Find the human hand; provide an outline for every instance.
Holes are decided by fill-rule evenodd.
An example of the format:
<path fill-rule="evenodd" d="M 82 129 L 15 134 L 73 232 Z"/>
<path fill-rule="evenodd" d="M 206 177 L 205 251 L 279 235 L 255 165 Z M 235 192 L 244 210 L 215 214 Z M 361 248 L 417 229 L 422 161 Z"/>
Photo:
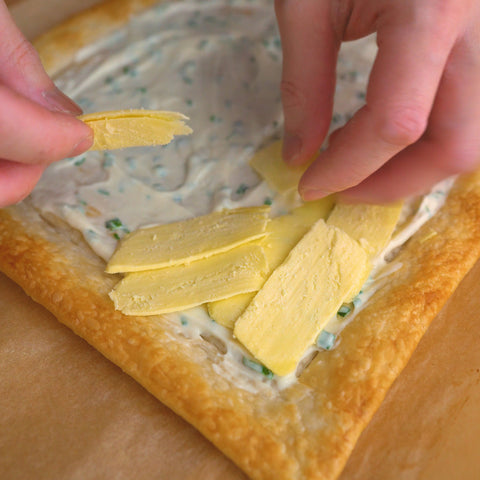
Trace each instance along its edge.
<path fill-rule="evenodd" d="M 37 54 L 15 25 L 4 2 L 0 0 L 0 93 L 0 207 L 18 202 L 28 195 L 49 163 L 70 156 L 77 155 L 88 149 L 94 140 L 91 129 L 74 117 L 82 112 L 80 107 L 58 90 L 45 72 Z"/>
<path fill-rule="evenodd" d="M 438 181 L 454 174 L 471 171 L 480 164 L 480 3 L 474 0 L 301 0 L 274 0 L 283 46 L 284 62 L 281 87 L 285 119 L 284 159 L 294 165 L 305 163 L 317 152 L 327 133 L 331 119 L 337 54 L 341 42 L 361 38 L 373 32 L 377 33 L 378 53 L 373 66 L 368 85 L 365 104 L 346 125 L 331 135 L 328 146 L 307 170 L 299 184 L 300 193 L 305 200 L 312 200 L 338 191 L 345 199 L 370 202 L 386 202 L 413 194 L 422 193 Z"/>

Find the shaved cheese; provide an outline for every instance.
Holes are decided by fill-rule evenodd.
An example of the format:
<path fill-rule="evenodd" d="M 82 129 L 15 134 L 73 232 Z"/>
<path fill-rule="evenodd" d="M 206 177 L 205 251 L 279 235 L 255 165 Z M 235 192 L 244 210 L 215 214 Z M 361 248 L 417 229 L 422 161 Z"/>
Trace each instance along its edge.
<path fill-rule="evenodd" d="M 161 145 L 167 144 L 177 135 L 187 135 L 193 132 L 184 122 L 189 118 L 176 112 L 136 109 L 138 110 L 123 110 L 92 113 L 77 117 L 92 128 L 94 133 L 94 142 L 90 150 L 97 150 L 118 149 L 136 146 Z"/>
<path fill-rule="evenodd" d="M 293 249 L 283 264 L 275 270 L 235 324 L 234 335 L 257 359 L 278 375 L 284 375 L 292 372 L 308 347 L 314 344 L 323 327 L 337 311 L 346 299 L 352 298 L 361 288 L 371 270 L 368 256 L 364 249 L 346 233 L 319 220 Z"/>
<path fill-rule="evenodd" d="M 291 250 L 307 232 L 315 222 L 321 218 L 326 218 L 333 205 L 333 200 L 328 197 L 317 201 L 308 203 L 293 210 L 291 214 L 272 219 L 267 226 L 266 231 L 267 235 L 263 243 L 268 266 L 268 274 L 283 262 Z M 209 303 L 207 307 L 210 317 L 223 326 L 233 328 L 236 320 L 241 315 L 253 298 L 254 294 L 243 294 L 222 300 Z"/>
<path fill-rule="evenodd" d="M 262 246 L 252 243 L 243 245 L 229 251 L 193 262 L 187 265 L 180 265 L 142 272 L 129 273 L 119 283 L 110 294 L 116 309 L 131 315 L 149 315 L 180 311 L 212 301 L 217 300 L 239 294 L 258 290 L 265 280 L 266 261 Z"/>
<path fill-rule="evenodd" d="M 389 205 L 347 204 L 337 203 L 328 219 L 327 223 L 341 229 L 363 245 L 371 257 L 376 256 L 388 243 L 399 220 L 403 206 L 403 202 L 399 202 Z"/>
<path fill-rule="evenodd" d="M 126 236 L 122 241 L 105 268 L 107 273 L 130 272 L 148 270 L 187 263 L 223 252 L 240 245 L 263 237 L 268 220 L 269 207 L 248 207 L 231 210 L 225 210 L 178 222 L 140 229 Z"/>
<path fill-rule="evenodd" d="M 296 190 L 301 177 L 311 162 L 301 166 L 290 166 L 285 163 L 282 157 L 282 141 L 279 140 L 256 152 L 248 164 L 266 181 L 269 186 L 277 192 L 282 194 L 286 194 Z"/>

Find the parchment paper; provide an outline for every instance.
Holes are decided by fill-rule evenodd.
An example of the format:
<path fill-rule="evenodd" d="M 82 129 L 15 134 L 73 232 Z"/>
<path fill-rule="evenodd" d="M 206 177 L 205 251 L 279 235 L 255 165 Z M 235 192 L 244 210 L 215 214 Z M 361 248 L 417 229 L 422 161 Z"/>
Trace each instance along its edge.
<path fill-rule="evenodd" d="M 134 381 L 56 320 L 51 314 L 28 298 L 18 286 L 0 274 L 0 479 L 157 479 L 238 480 L 246 478 L 230 461 L 190 426 L 155 399 Z M 480 477 L 480 264 L 478 263 L 434 322 L 357 445 L 341 479 L 473 480 Z M 74 12 L 97 2 L 93 0 L 78 2 L 63 0 L 15 0 L 11 8 L 17 22 L 30 38 Z"/>

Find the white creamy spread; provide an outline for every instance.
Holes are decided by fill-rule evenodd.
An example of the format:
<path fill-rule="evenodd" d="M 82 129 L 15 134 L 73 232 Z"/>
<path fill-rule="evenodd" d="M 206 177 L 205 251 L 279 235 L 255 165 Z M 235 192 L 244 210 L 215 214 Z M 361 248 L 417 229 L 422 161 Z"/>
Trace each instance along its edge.
<path fill-rule="evenodd" d="M 142 108 L 179 111 L 189 116 L 194 133 L 188 137 L 179 137 L 165 147 L 134 148 L 107 152 L 92 152 L 56 163 L 49 167 L 31 196 L 33 205 L 42 212 L 52 212 L 83 233 L 85 239 L 97 254 L 107 261 L 123 234 L 146 225 L 166 223 L 204 214 L 218 209 L 270 204 L 273 216 L 284 213 L 292 207 L 289 201 L 274 193 L 248 166 L 248 160 L 259 147 L 281 135 L 282 113 L 279 85 L 281 74 L 281 45 L 275 18 L 272 0 L 185 0 L 181 2 L 163 3 L 137 16 L 124 28 L 77 53 L 75 64 L 55 79 L 58 86 L 80 104 L 86 112 L 132 108 Z M 364 102 L 366 81 L 377 48 L 372 37 L 343 45 L 338 62 L 338 74 L 332 130 L 344 124 Z M 223 365 L 215 365 L 220 370 L 247 379 L 240 384 L 250 389 L 261 381 L 286 386 L 295 378 L 271 379 L 241 364 L 247 354 L 232 338 L 230 331 L 214 323 L 201 307 L 190 311 L 168 316 L 184 336 L 197 339 L 202 334 L 212 334 L 226 345 Z M 425 199 L 421 210 L 391 244 L 395 247 L 405 242 L 442 205 L 448 185 L 444 183 Z M 367 299 L 377 284 L 374 277 L 363 293 Z M 329 326 L 337 333 L 340 327 L 334 319 Z"/>

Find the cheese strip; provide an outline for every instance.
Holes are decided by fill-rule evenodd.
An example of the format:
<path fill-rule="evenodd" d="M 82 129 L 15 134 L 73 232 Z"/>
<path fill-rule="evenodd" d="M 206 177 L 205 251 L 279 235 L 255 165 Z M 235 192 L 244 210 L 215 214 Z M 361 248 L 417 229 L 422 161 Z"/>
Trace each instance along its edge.
<path fill-rule="evenodd" d="M 293 209 L 290 213 L 293 215 L 300 221 L 307 225 L 311 226 L 320 219 L 326 219 L 331 213 L 334 206 L 334 200 L 333 196 L 329 196 L 318 200 L 307 202 L 300 206 Z"/>
<path fill-rule="evenodd" d="M 351 298 L 360 290 L 370 271 L 370 264 L 368 256 L 364 249 L 346 233 L 319 220 L 293 249 L 283 264 L 275 270 L 235 324 L 234 335 L 257 359 L 278 375 L 285 375 L 295 370 L 297 364 L 308 347 L 314 344 L 323 327 L 336 313 L 345 300 Z"/>
<path fill-rule="evenodd" d="M 163 145 L 168 144 L 175 135 L 187 135 L 193 132 L 184 122 L 189 118 L 177 112 L 146 110 L 125 110 L 101 112 L 82 115 L 77 117 L 92 128 L 94 133 L 94 143 L 90 150 L 97 150 L 118 149 L 136 146 Z"/>
<path fill-rule="evenodd" d="M 403 201 L 390 205 L 345 204 L 340 203 L 336 204 L 327 221 L 328 224 L 339 228 L 361 243 L 371 257 L 375 256 L 387 245 L 398 222 L 403 206 Z"/>
<path fill-rule="evenodd" d="M 269 273 L 283 261 L 293 247 L 308 230 L 309 227 L 300 223 L 293 215 L 286 215 L 271 220 L 267 228 L 267 236 L 263 242 Z M 235 321 L 246 308 L 253 298 L 254 294 L 248 294 L 236 295 L 234 298 L 230 298 L 210 303 L 207 306 L 210 317 L 218 323 L 229 328 L 233 328 Z"/>
<path fill-rule="evenodd" d="M 187 309 L 212 301 L 242 293 L 258 290 L 264 281 L 264 274 L 266 267 L 266 262 L 262 247 L 258 244 L 250 243 L 217 255 L 199 260 L 188 265 L 181 265 L 142 272 L 129 273 L 119 283 L 110 294 L 116 309 L 131 315 L 149 315 L 173 312 Z"/>
<path fill-rule="evenodd" d="M 220 300 L 208 303 L 207 308 L 209 316 L 217 323 L 233 330 L 236 321 L 245 310 L 253 299 L 257 291 L 250 293 L 240 294 Z"/>
<path fill-rule="evenodd" d="M 206 257 L 220 253 L 264 236 L 268 219 L 269 207 L 248 207 L 229 210 L 225 210 L 186 220 L 138 230 L 125 236 L 107 264 L 106 273 L 112 273 L 141 271 L 188 263 Z"/>
<path fill-rule="evenodd" d="M 291 214 L 272 219 L 268 224 L 266 230 L 267 235 L 263 243 L 267 260 L 269 274 L 283 262 L 291 250 L 317 220 L 327 217 L 333 205 L 333 201 L 330 196 L 320 200 L 308 203 L 293 210 Z M 210 302 L 207 306 L 210 317 L 223 326 L 233 328 L 236 319 L 241 315 L 253 298 L 255 294 L 242 294 L 237 296 L 214 302 Z"/>
<path fill-rule="evenodd" d="M 282 157 L 282 141 L 276 141 L 255 153 L 249 163 L 251 167 L 263 178 L 272 189 L 281 194 L 285 194 L 297 189 L 298 183 L 301 177 L 311 162 L 306 165 L 292 167 L 286 164 Z"/>

